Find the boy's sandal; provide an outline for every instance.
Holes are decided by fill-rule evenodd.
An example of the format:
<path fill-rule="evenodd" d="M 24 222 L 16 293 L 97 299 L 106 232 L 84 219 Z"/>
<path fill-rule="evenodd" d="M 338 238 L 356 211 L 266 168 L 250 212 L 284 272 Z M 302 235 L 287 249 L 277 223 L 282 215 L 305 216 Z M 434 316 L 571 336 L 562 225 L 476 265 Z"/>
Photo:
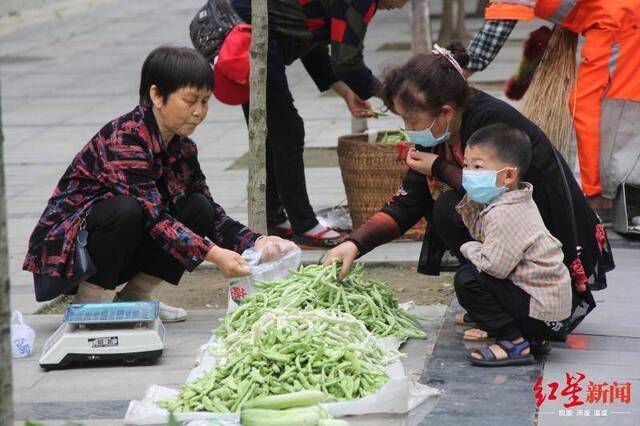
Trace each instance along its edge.
<path fill-rule="evenodd" d="M 455 322 L 455 324 L 460 325 L 468 326 L 472 326 L 476 325 L 476 321 L 472 319 L 468 313 L 459 313 L 461 314 L 456 314 L 454 318 Z"/>
<path fill-rule="evenodd" d="M 472 328 L 465 330 L 465 331 L 463 335 L 463 340 L 470 341 L 483 341 L 491 339 L 495 337 L 494 333 L 490 332 L 477 328 Z M 468 333 L 471 332 L 477 332 L 479 331 L 483 333 L 479 336 L 476 336 Z"/>
<path fill-rule="evenodd" d="M 532 353 L 523 354 L 524 351 L 530 348 L 529 342 L 525 340 L 517 344 L 507 340 L 500 340 L 495 343 L 506 352 L 507 358 L 501 359 L 497 359 L 495 353 L 488 347 L 487 347 L 474 351 L 466 357 L 473 364 L 479 366 L 487 367 L 528 365 L 536 361 L 531 354 Z M 482 357 L 479 359 L 472 356 L 473 353 L 478 354 Z"/>
<path fill-rule="evenodd" d="M 274 225 L 273 226 L 269 226 L 267 227 L 268 235 L 273 236 L 277 236 L 284 239 L 291 239 L 293 234 L 293 229 L 290 227 L 285 227 Z"/>
<path fill-rule="evenodd" d="M 317 247 L 326 248 L 330 248 L 334 247 L 338 245 L 344 241 L 345 236 L 341 233 L 339 237 L 329 238 L 323 238 L 328 233 L 333 232 L 337 232 L 331 228 L 327 228 L 322 231 L 315 234 L 309 234 L 305 233 L 299 234 L 293 234 L 292 240 L 297 244 L 301 246 Z"/>

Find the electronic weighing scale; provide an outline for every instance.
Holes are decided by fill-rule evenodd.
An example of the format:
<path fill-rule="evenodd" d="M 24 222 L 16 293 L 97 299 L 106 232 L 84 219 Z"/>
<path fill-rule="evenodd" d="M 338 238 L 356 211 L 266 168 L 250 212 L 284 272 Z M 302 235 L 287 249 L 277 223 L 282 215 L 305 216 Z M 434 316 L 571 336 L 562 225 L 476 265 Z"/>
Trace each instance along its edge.
<path fill-rule="evenodd" d="M 63 368 L 72 363 L 88 363 L 111 362 L 136 363 L 142 361 L 150 362 L 161 356 L 164 346 L 165 329 L 158 315 L 159 304 L 155 301 L 145 301 L 141 302 L 123 302 L 68 305 L 63 323 L 45 343 L 39 365 L 46 370 Z"/>

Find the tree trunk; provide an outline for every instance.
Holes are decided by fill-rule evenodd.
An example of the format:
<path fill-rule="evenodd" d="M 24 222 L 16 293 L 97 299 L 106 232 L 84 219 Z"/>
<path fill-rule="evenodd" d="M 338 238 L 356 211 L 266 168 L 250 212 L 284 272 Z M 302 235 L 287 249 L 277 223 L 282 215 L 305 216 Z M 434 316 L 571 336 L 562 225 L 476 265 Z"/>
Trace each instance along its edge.
<path fill-rule="evenodd" d="M 465 0 L 457 0 L 457 11 L 456 28 L 454 34 L 454 39 L 458 40 L 462 42 L 465 46 L 470 39 L 470 37 L 466 30 L 465 21 Z"/>
<path fill-rule="evenodd" d="M 488 0 L 477 0 L 476 9 L 473 15 L 475 17 L 483 17 L 484 15 L 484 11 L 488 3 Z"/>
<path fill-rule="evenodd" d="M 267 0 L 252 0 L 252 41 L 250 51 L 251 62 L 250 73 L 250 101 L 249 124 L 249 170 L 247 191 L 248 195 L 248 209 L 249 225 L 252 230 L 266 235 L 267 231 L 266 212 L 266 162 L 265 151 L 267 131 L 266 91 L 267 77 L 268 14 L 267 9 Z"/>
<path fill-rule="evenodd" d="M 470 40 L 470 37 L 466 30 L 465 21 L 465 0 L 443 0 L 443 8 L 441 18 L 441 26 L 438 38 L 438 43 L 445 48 L 452 40 L 457 40 L 465 44 Z M 454 1 L 456 5 L 456 11 L 454 16 Z"/>
<path fill-rule="evenodd" d="M 438 44 L 445 46 L 451 41 L 453 33 L 453 28 L 454 24 L 453 17 L 453 0 L 443 0 L 442 6 L 441 23 L 440 30 L 438 38 Z"/>
<path fill-rule="evenodd" d="M 367 131 L 368 129 L 368 123 L 366 118 L 357 118 L 352 116 L 351 119 L 351 132 L 354 134 L 363 133 Z"/>
<path fill-rule="evenodd" d="M 414 55 L 420 53 L 430 51 L 432 47 L 432 42 L 429 5 L 429 0 L 412 0 L 412 52 Z"/>
<path fill-rule="evenodd" d="M 6 204 L 4 174 L 3 145 L 3 140 L 1 113 L 0 107 L 0 425 L 9 425 L 13 424 L 13 399 L 12 376 L 11 354 L 10 337 L 10 315 L 9 276 L 8 253 L 8 238 L 6 218 Z"/>

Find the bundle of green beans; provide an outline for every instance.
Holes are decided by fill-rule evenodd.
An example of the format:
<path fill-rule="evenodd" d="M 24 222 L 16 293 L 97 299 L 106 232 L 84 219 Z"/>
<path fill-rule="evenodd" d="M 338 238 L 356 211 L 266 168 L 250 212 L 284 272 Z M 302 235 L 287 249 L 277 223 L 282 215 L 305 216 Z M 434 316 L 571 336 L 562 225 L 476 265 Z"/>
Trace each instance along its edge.
<path fill-rule="evenodd" d="M 411 314 L 399 307 L 397 299 L 392 289 L 384 282 L 374 279 L 365 279 L 365 272 L 363 264 L 356 263 L 350 273 L 342 280 L 338 279 L 339 264 L 335 261 L 331 266 L 309 265 L 291 273 L 282 279 L 267 283 L 255 283 L 261 291 L 247 298 L 244 304 L 223 319 L 220 327 L 213 332 L 219 336 L 225 336 L 235 331 L 246 332 L 262 314 L 276 308 L 311 309 L 330 309 L 350 314 L 363 321 L 369 330 L 377 337 L 394 336 L 401 339 L 412 338 L 426 338 L 425 333 L 416 326 L 417 316 Z"/>
<path fill-rule="evenodd" d="M 327 401 L 355 399 L 376 392 L 388 379 L 385 366 L 402 356 L 398 351 L 391 351 L 381 348 L 362 322 L 350 315 L 328 310 L 297 311 L 293 310 L 274 310 L 261 316 L 247 333 L 232 333 L 221 341 L 221 349 L 227 359 L 225 364 L 182 386 L 177 399 L 159 401 L 158 405 L 174 412 L 208 411 L 225 413 L 238 411 L 248 401 L 263 395 L 275 395 L 304 390 L 316 390 L 324 392 L 328 396 Z"/>
<path fill-rule="evenodd" d="M 380 142 L 382 144 L 393 145 L 398 144 L 402 142 L 410 142 L 411 140 L 408 134 L 405 129 L 401 129 L 397 132 L 385 132 L 385 133 Z"/>

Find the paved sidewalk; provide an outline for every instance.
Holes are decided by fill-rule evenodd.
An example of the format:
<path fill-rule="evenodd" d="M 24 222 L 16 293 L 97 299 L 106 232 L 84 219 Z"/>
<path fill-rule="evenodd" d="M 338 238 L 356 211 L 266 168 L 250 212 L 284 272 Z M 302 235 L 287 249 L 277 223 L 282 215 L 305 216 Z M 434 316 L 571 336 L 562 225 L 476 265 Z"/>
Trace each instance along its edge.
<path fill-rule="evenodd" d="M 609 288 L 593 294 L 598 305 L 569 337 L 566 343 L 554 342 L 552 351 L 543 361 L 531 366 L 487 369 L 471 366 L 466 359 L 467 352 L 479 346 L 462 341 L 462 327 L 454 325 L 453 316 L 463 311 L 455 300 L 447 315 L 432 356 L 423 376 L 422 382 L 443 389 L 445 394 L 421 424 L 426 425 L 467 426 L 504 424 L 526 426 L 537 420 L 538 426 L 591 425 L 640 425 L 640 402 L 636 396 L 640 383 L 640 323 L 637 317 L 637 309 L 640 299 L 637 289 L 640 266 L 637 262 L 640 245 L 638 241 L 631 241 L 632 248 L 613 248 L 617 268 L 608 275 Z M 551 395 L 550 383 L 558 383 L 556 401 L 546 398 L 538 410 L 533 386 L 542 375 L 543 395 Z M 622 403 L 619 398 L 612 402 L 608 387 L 613 383 L 631 385 L 628 403 Z M 583 403 L 567 409 L 572 400 L 570 394 L 561 394 L 567 386 L 567 374 L 577 378 L 584 376 L 578 383 L 577 398 Z M 604 394 L 599 396 L 591 390 L 593 385 L 604 384 Z"/>
<path fill-rule="evenodd" d="M 135 106 L 140 67 L 147 54 L 160 44 L 190 45 L 187 28 L 191 17 L 205 0 L 172 1 L 64 0 L 70 11 L 58 14 L 43 6 L 44 21 L 12 32 L 0 31 L 0 67 L 7 190 L 12 307 L 30 315 L 41 305 L 34 301 L 31 275 L 20 270 L 28 238 L 58 179 L 78 150 L 105 123 Z M 478 424 L 530 424 L 536 413 L 532 387 L 543 368 L 545 380 L 564 383 L 564 373 L 584 372 L 586 379 L 581 383 L 610 381 L 629 382 L 637 392 L 640 334 L 635 307 L 640 301 L 635 287 L 640 270 L 637 261 L 637 244 L 615 237 L 617 269 L 610 275 L 610 288 L 596 295 L 599 305 L 564 346 L 556 346 L 544 364 L 516 371 L 469 370 L 457 332 L 446 322 L 425 379 L 447 392 L 423 424 L 453 425 Z M 38 333 L 37 354 L 30 359 L 14 361 L 16 390 L 16 415 L 53 419 L 83 418 L 93 425 L 119 424 L 129 399 L 141 398 L 148 383 L 179 385 L 194 362 L 196 348 L 206 340 L 219 312 L 190 312 L 190 321 L 168 327 L 167 351 L 159 365 L 147 367 L 72 370 L 44 373 L 36 365 L 43 341 L 58 326 L 60 316 L 26 316 Z M 247 150 L 247 134 L 241 109 L 221 105 L 213 100 L 208 118 L 193 136 L 200 148 L 200 159 L 215 197 L 231 215 L 246 222 L 246 198 L 242 189 L 246 186 L 247 170 L 224 170 Z M 335 147 L 339 136 L 350 132 L 350 120 L 342 100 L 334 96 L 321 96 L 299 63 L 287 70 L 298 109 L 305 120 L 308 147 Z M 405 10 L 378 13 L 367 36 L 366 61 L 376 73 L 410 56 L 408 51 L 378 51 L 385 42 L 410 42 L 408 6 Z M 345 196 L 339 169 L 329 167 L 307 169 L 307 182 L 312 203 L 317 210 L 344 203 Z M 559 418 L 559 405 L 544 403 L 539 422 L 544 425 L 569 423 L 640 424 L 638 401 L 634 393 L 630 405 L 621 406 L 597 405 L 601 409 L 611 408 L 607 418 Z M 521 47 L 514 43 L 507 45 L 487 72 L 475 75 L 471 81 L 493 89 L 516 69 Z M 376 249 L 363 260 L 374 262 L 416 262 L 420 250 L 420 243 L 394 243 Z M 369 122 L 374 129 L 395 129 L 401 125 L 399 118 L 392 116 Z M 422 418 L 375 418 L 371 424 L 413 424 Z M 422 370 L 422 355 L 431 353 L 430 341 L 426 347 L 417 348 L 412 359 L 415 371 Z M 521 40 L 538 22 L 517 26 L 510 40 Z M 434 312 L 430 336 L 436 337 L 444 310 Z M 305 261 L 318 261 L 321 251 L 305 252 Z M 468 19 L 468 31 L 474 32 L 481 20 Z M 613 414 L 613 409 L 633 414 Z M 82 2 L 81 11 L 72 7 Z M 435 19 L 434 34 L 439 30 Z"/>
<path fill-rule="evenodd" d="M 581 404 L 570 407 L 571 397 L 558 395 L 557 401 L 546 399 L 540 408 L 538 425 L 542 426 L 569 425 L 599 425 L 603 424 L 628 425 L 640 425 L 640 400 L 637 393 L 640 388 L 640 322 L 638 318 L 638 307 L 640 303 L 638 288 L 640 272 L 638 257 L 640 252 L 637 245 L 635 249 L 613 249 L 617 268 L 607 275 L 609 287 L 605 290 L 593 294 L 598 305 L 578 327 L 565 344 L 556 344 L 544 363 L 544 395 L 550 394 L 549 383 L 559 382 L 559 392 L 567 386 L 567 373 L 575 378 L 585 377 L 577 383 L 582 389 L 579 393 Z M 626 383 L 630 384 L 628 401 L 624 402 L 624 393 L 610 395 L 610 386 L 615 382 L 621 387 Z M 596 386 L 604 383 L 603 394 L 596 393 Z"/>

